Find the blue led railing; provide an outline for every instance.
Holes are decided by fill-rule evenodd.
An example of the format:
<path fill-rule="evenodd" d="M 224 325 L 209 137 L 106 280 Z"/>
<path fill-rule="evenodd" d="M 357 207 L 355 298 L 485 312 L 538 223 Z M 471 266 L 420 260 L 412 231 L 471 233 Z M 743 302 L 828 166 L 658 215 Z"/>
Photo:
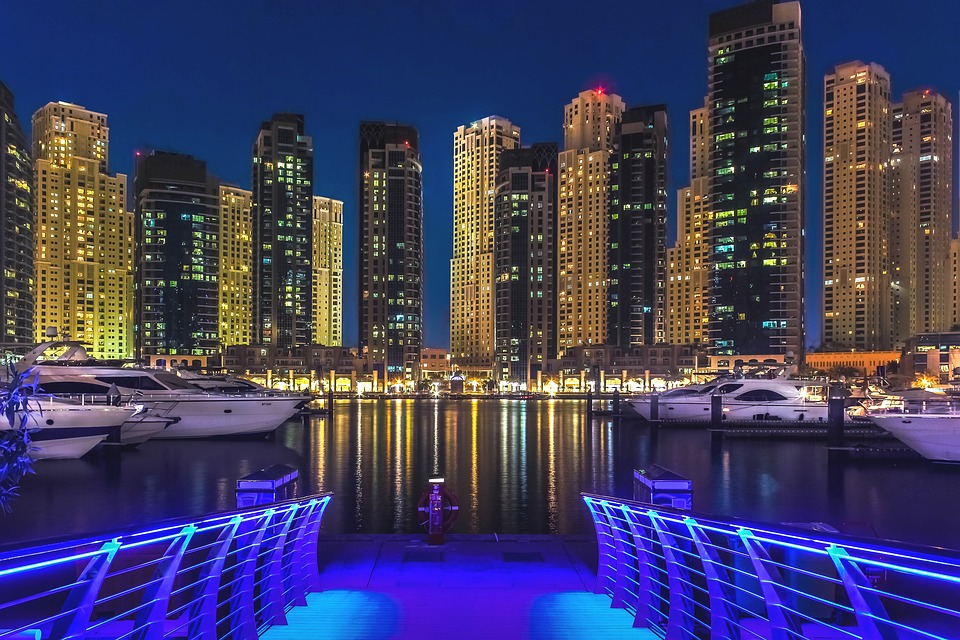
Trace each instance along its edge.
<path fill-rule="evenodd" d="M 286 623 L 286 611 L 292 606 L 306 604 L 306 594 L 319 590 L 317 538 L 323 514 L 332 494 L 327 493 L 198 518 L 162 522 L 151 527 L 78 539 L 63 539 L 28 548 L 0 549 L 0 639 L 130 638 L 140 640 L 167 638 L 256 638 L 265 627 Z"/>
<path fill-rule="evenodd" d="M 842 535 L 794 526 L 762 524 L 708 517 L 670 508 L 590 494 L 582 494 L 596 527 L 599 555 L 596 592 L 610 595 L 613 607 L 624 608 L 635 616 L 634 627 L 645 627 L 666 638 L 757 639 L 786 640 L 817 638 L 839 638 L 881 640 L 924 638 L 945 640 L 960 638 L 960 554 L 952 551 Z"/>

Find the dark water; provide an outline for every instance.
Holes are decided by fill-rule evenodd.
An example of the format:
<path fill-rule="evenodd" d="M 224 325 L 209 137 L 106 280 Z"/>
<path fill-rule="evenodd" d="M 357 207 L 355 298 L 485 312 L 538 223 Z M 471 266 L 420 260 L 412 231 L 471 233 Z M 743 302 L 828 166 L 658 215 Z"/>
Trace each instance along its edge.
<path fill-rule="evenodd" d="M 578 494 L 583 491 L 632 497 L 632 469 L 654 462 L 692 479 L 694 510 L 755 520 L 788 522 L 867 523 L 882 537 L 960 549 L 960 465 L 940 465 L 918 460 L 862 460 L 830 465 L 823 441 L 728 440 L 719 450 L 711 450 L 709 434 L 703 429 L 663 429 L 656 439 L 643 422 L 585 421 L 582 402 L 458 401 L 394 401 L 338 402 L 335 418 L 289 421 L 270 441 L 155 441 L 118 456 L 98 455 L 79 461 L 43 461 L 36 464 L 37 474 L 27 479 L 11 516 L 0 517 L 0 543 L 109 529 L 235 507 L 235 478 L 277 462 L 300 468 L 300 494 L 330 489 L 336 494 L 324 520 L 325 532 L 417 532 L 416 505 L 429 477 L 440 472 L 460 499 L 461 513 L 456 532 L 543 533 L 588 533 L 592 527 Z"/>

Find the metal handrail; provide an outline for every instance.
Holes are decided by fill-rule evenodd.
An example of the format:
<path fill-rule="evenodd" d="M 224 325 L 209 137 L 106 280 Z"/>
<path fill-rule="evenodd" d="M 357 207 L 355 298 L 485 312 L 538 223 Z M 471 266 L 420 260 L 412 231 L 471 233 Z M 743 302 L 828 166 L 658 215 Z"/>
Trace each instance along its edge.
<path fill-rule="evenodd" d="M 635 615 L 635 626 L 648 628 L 668 638 L 751 638 L 786 640 L 814 637 L 889 640 L 905 638 L 951 639 L 960 637 L 960 552 L 792 526 L 760 523 L 702 515 L 661 506 L 586 493 L 582 497 L 593 517 L 598 543 L 598 575 L 595 592 L 609 594 L 615 607 L 623 608 Z"/>
<path fill-rule="evenodd" d="M 51 540 L 29 547 L 8 545 L 0 549 L 0 639 L 39 638 L 48 639 L 96 637 L 133 638 L 252 638 L 269 625 L 286 624 L 286 611 L 292 606 L 306 604 L 306 594 L 319 589 L 317 538 L 323 514 L 333 494 L 328 492 L 250 508 L 212 514 L 199 518 L 180 518 L 122 531 Z"/>

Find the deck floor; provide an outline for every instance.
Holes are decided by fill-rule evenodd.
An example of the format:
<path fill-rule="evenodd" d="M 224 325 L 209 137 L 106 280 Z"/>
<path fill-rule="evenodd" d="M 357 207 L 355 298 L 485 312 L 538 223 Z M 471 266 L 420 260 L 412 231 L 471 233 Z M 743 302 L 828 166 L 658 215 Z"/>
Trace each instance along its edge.
<path fill-rule="evenodd" d="M 595 577 L 590 565 L 595 563 L 595 542 L 586 538 L 565 538 L 554 536 L 451 536 L 443 546 L 427 546 L 423 536 L 321 536 L 320 554 L 322 591 L 308 596 L 308 606 L 291 609 L 287 625 L 270 627 L 262 637 L 266 640 L 299 639 L 397 639 L 433 637 L 465 639 L 577 638 L 642 639 L 658 637 L 646 630 L 632 628 L 633 618 L 627 611 L 610 608 L 610 597 L 591 593 Z"/>

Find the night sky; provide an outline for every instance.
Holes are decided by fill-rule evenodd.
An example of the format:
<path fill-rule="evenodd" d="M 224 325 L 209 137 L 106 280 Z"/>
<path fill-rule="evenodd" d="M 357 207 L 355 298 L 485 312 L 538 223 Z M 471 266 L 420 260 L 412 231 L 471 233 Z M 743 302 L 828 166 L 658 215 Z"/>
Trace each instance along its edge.
<path fill-rule="evenodd" d="M 112 171 L 132 176 L 134 150 L 154 148 L 188 153 L 207 161 L 209 170 L 226 181 L 250 188 L 252 144 L 260 122 L 278 111 L 305 113 L 307 132 L 315 139 L 315 193 L 344 200 L 344 344 L 357 344 L 357 130 L 360 119 L 386 119 L 412 124 L 420 130 L 425 196 L 426 345 L 449 345 L 449 260 L 452 254 L 452 135 L 457 126 L 496 113 L 520 125 L 522 142 L 562 141 L 562 107 L 583 89 L 600 86 L 620 94 L 629 106 L 666 102 L 673 127 L 670 173 L 670 241 L 675 236 L 676 190 L 688 182 L 688 111 L 701 105 L 706 90 L 708 13 L 740 3 L 733 0 L 598 3 L 567 0 L 544 2 L 425 0 L 347 3 L 301 0 L 34 2 L 9 0 L 0 19 L 0 79 L 14 92 L 20 121 L 28 128 L 31 113 L 49 101 L 66 100 L 109 115 Z M 953 100 L 960 90 L 960 45 L 956 31 L 958 12 L 954 1 L 808 0 L 803 3 L 804 40 L 808 64 L 807 344 L 819 343 L 822 258 L 821 239 L 822 77 L 838 63 L 854 59 L 880 63 L 891 74 L 895 96 L 909 89 L 934 86 Z"/>

